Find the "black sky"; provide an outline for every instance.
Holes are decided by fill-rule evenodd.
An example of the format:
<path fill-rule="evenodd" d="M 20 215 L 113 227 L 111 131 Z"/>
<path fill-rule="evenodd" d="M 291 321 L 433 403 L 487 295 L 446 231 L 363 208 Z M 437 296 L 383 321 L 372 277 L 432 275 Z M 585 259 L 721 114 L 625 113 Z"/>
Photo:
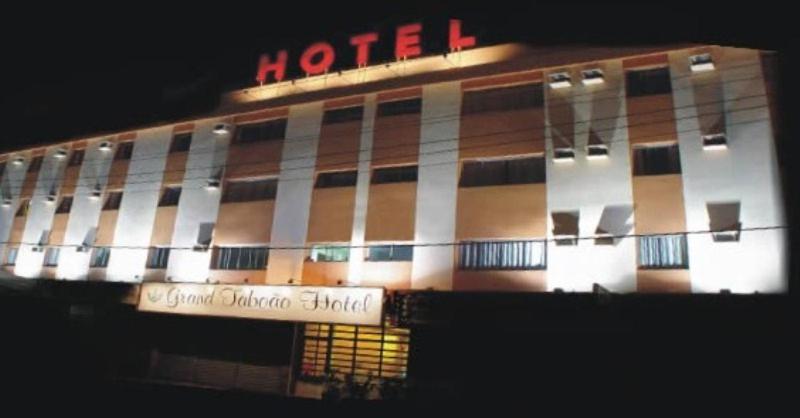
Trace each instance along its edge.
<path fill-rule="evenodd" d="M 393 28 L 398 24 L 423 21 L 425 51 L 443 50 L 448 17 L 463 18 L 465 33 L 476 34 L 481 45 L 517 40 L 545 44 L 648 44 L 664 42 L 707 42 L 738 46 L 779 49 L 792 45 L 789 35 L 783 36 L 789 16 L 765 7 L 750 10 L 729 7 L 723 20 L 719 7 L 700 7 L 689 2 L 668 6 L 643 6 L 636 2 L 604 4 L 590 3 L 527 3 L 510 6 L 493 0 L 475 3 L 436 1 L 384 1 L 317 4 L 310 0 L 301 2 L 239 4 L 224 2 L 211 5 L 151 6 L 109 4 L 78 9 L 74 4 L 46 6 L 47 14 L 32 6 L 0 25 L 4 57 L 0 72 L 3 89 L 0 97 L 3 149 L 12 151 L 29 145 L 57 141 L 187 117 L 213 109 L 221 91 L 252 85 L 258 54 L 288 48 L 290 65 L 310 42 L 321 40 L 331 41 L 337 48 L 337 64 L 344 68 L 353 61 L 346 41 L 351 34 L 377 30 L 385 42 L 379 43 L 378 58 L 389 56 Z"/>

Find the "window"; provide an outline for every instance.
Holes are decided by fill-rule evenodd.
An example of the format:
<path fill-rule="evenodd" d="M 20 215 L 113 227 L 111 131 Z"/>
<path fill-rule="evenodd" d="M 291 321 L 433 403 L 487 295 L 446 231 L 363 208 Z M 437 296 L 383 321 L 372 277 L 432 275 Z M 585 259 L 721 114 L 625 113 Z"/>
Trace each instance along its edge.
<path fill-rule="evenodd" d="M 166 269 L 169 257 L 170 249 L 169 247 L 153 247 L 149 249 L 146 265 L 146 268 L 151 269 Z"/>
<path fill-rule="evenodd" d="M 132 156 L 133 146 L 133 141 L 127 141 L 119 143 L 116 153 L 113 160 L 130 160 Z"/>
<path fill-rule="evenodd" d="M 323 117 L 322 124 L 332 124 L 356 121 L 361 121 L 363 117 L 363 106 L 351 107 L 328 110 L 324 112 Z"/>
<path fill-rule="evenodd" d="M 572 212 L 552 212 L 553 232 L 556 245 L 577 245 L 577 239 L 579 232 L 579 212 L 576 211 Z"/>
<path fill-rule="evenodd" d="M 17 217 L 22 217 L 27 215 L 29 209 L 30 203 L 30 199 L 20 199 L 20 204 L 17 211 L 15 215 Z"/>
<path fill-rule="evenodd" d="M 314 245 L 311 250 L 310 259 L 315 262 L 348 262 L 350 249 L 346 246 L 332 246 Z"/>
<path fill-rule="evenodd" d="M 103 268 L 107 267 L 110 255 L 110 247 L 95 247 L 92 251 L 90 265 L 90 267 L 95 268 Z"/>
<path fill-rule="evenodd" d="M 315 185 L 315 188 L 351 187 L 356 185 L 357 181 L 357 170 L 351 171 L 343 171 L 320 173 L 317 177 Z"/>
<path fill-rule="evenodd" d="M 120 206 L 123 193 L 122 191 L 113 191 L 108 193 L 108 195 L 104 204 L 102 210 L 118 210 Z"/>
<path fill-rule="evenodd" d="M 460 178 L 459 187 L 472 187 L 500 185 L 545 183 L 545 165 L 543 156 L 511 159 L 483 161 L 465 161 Z"/>
<path fill-rule="evenodd" d="M 634 175 L 650 175 L 681 174 L 681 169 L 679 149 L 677 144 L 663 146 L 637 147 L 633 151 Z"/>
<path fill-rule="evenodd" d="M 8 247 L 6 257 L 4 264 L 8 266 L 15 266 L 19 248 L 15 247 Z"/>
<path fill-rule="evenodd" d="M 5 161 L 0 161 L 0 176 L 2 176 L 4 174 L 7 162 Z"/>
<path fill-rule="evenodd" d="M 707 209 L 710 221 L 709 228 L 712 233 L 712 239 L 716 242 L 739 241 L 741 227 L 741 223 L 739 218 L 740 212 L 740 202 L 730 202 L 728 203 L 707 203 Z"/>
<path fill-rule="evenodd" d="M 510 86 L 481 90 L 464 91 L 462 102 L 462 114 L 472 114 L 497 111 L 507 111 L 543 107 L 543 90 L 541 82 L 534 84 L 530 84 Z"/>
<path fill-rule="evenodd" d="M 73 196 L 63 196 L 55 212 L 57 214 L 61 214 L 68 213 L 70 212 L 73 201 Z"/>
<path fill-rule="evenodd" d="M 265 122 L 240 126 L 237 130 L 234 142 L 237 143 L 249 143 L 261 141 L 281 139 L 285 138 L 285 134 L 287 123 L 287 119 L 278 119 Z"/>
<path fill-rule="evenodd" d="M 219 270 L 261 270 L 266 267 L 268 256 L 268 248 L 264 247 L 214 247 L 212 254 L 212 269 Z"/>
<path fill-rule="evenodd" d="M 60 247 L 50 247 L 46 249 L 43 264 L 44 267 L 57 267 L 60 251 Z"/>
<path fill-rule="evenodd" d="M 376 184 L 398 183 L 405 182 L 417 182 L 417 165 L 407 166 L 379 168 L 373 171 L 371 183 Z"/>
<path fill-rule="evenodd" d="M 192 133 L 183 133 L 174 135 L 171 142 L 169 153 L 184 152 L 189 151 L 191 145 L 192 137 Z"/>
<path fill-rule="evenodd" d="M 159 201 L 158 206 L 161 207 L 173 206 L 177 206 L 178 204 L 182 189 L 180 186 L 173 186 L 171 187 L 166 187 L 163 192 Z"/>
<path fill-rule="evenodd" d="M 77 166 L 81 165 L 84 159 L 85 154 L 85 150 L 83 149 L 79 149 L 73 151 L 68 162 L 68 166 Z"/>
<path fill-rule="evenodd" d="M 384 102 L 378 104 L 376 114 L 377 117 L 394 116 L 408 114 L 415 114 L 421 112 L 421 98 L 414 98 L 410 99 Z"/>
<path fill-rule="evenodd" d="M 240 202 L 275 199 L 277 188 L 277 179 L 242 180 L 234 180 L 228 181 L 225 185 L 221 199 L 222 203 Z"/>
<path fill-rule="evenodd" d="M 671 93 L 671 82 L 669 70 L 666 66 L 662 68 L 640 70 L 632 70 L 626 72 L 626 78 L 627 96 L 630 97 Z"/>
<path fill-rule="evenodd" d="M 388 324 L 382 327 L 376 327 L 309 323 L 304 326 L 303 352 L 299 379 L 321 379 L 330 371 L 339 378 L 349 375 L 360 381 L 370 376 L 374 379 L 391 379 L 400 380 L 406 378 L 410 341 L 410 329 L 394 327 Z"/>
<path fill-rule="evenodd" d="M 368 247 L 367 261 L 413 261 L 413 245 L 378 245 Z"/>
<path fill-rule="evenodd" d="M 500 241 L 478 242 L 464 242 L 459 245 L 459 268 L 463 270 L 530 270 L 546 268 L 546 248 L 545 241 Z"/>
<path fill-rule="evenodd" d="M 639 254 L 639 267 L 645 269 L 684 269 L 688 268 L 688 256 L 687 243 L 685 234 L 674 234 L 676 235 L 644 236 L 638 239 L 639 244 L 638 248 Z"/>
<path fill-rule="evenodd" d="M 34 158 L 33 158 L 30 163 L 27 171 L 28 173 L 32 173 L 36 172 L 40 169 L 42 164 L 43 158 L 42 156 L 38 156 Z"/>

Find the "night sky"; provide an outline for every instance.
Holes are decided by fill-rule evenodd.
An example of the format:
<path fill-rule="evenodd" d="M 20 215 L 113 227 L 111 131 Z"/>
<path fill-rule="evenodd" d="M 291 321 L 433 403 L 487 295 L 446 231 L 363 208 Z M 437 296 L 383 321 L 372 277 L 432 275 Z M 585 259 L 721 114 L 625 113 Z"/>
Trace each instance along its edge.
<path fill-rule="evenodd" d="M 279 6 L 264 1 L 261 6 L 223 2 L 212 6 L 146 8 L 137 2 L 136 6 L 109 5 L 100 11 L 96 7 L 77 10 L 73 4 L 48 8 L 46 15 L 32 6 L 15 18 L 6 13 L 0 32 L 3 40 L 2 81 L 2 149 L 6 151 L 43 143 L 56 142 L 191 117 L 215 108 L 220 92 L 253 85 L 258 54 L 289 49 L 288 78 L 299 76 L 291 72 L 301 51 L 309 44 L 322 39 L 333 43 L 337 51 L 336 67 L 351 68 L 354 60 L 348 41 L 349 35 L 378 30 L 381 39 L 373 51 L 371 62 L 390 59 L 395 25 L 423 21 L 423 52 L 433 53 L 445 50 L 448 18 L 462 18 L 464 33 L 476 35 L 481 46 L 508 41 L 524 41 L 546 45 L 571 44 L 644 44 L 691 41 L 779 49 L 789 43 L 780 39 L 781 24 L 767 25 L 755 32 L 753 22 L 772 22 L 789 19 L 767 9 L 726 11 L 725 26 L 719 23 L 720 10 L 695 8 L 689 2 L 675 7 L 641 6 L 633 2 L 608 5 L 553 3 L 506 7 L 493 0 L 469 8 L 464 2 L 402 2 L 377 1 L 320 6 L 313 1 L 285 2 Z"/>

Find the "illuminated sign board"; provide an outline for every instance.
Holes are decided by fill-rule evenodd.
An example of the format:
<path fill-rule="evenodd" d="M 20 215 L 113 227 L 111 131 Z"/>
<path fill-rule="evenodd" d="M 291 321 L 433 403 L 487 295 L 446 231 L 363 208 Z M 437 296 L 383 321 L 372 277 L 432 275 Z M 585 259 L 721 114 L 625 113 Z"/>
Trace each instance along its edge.
<path fill-rule="evenodd" d="M 384 292 L 384 288 L 356 287 L 271 286 L 222 285 L 174 283 L 144 283 L 141 288 L 138 310 L 142 311 L 192 315 L 219 316 L 304 322 L 317 322 L 375 326 L 381 324 Z"/>
<path fill-rule="evenodd" d="M 299 58 L 299 68 L 308 76 L 326 73 L 335 62 L 336 54 L 332 45 L 327 42 L 316 42 L 306 48 Z M 400 26 L 396 28 L 395 36 L 394 55 L 397 60 L 404 60 L 422 55 L 421 40 L 423 28 L 422 23 L 413 23 Z M 287 50 L 280 50 L 273 56 L 262 54 L 259 59 L 256 80 L 261 84 L 267 83 L 269 74 L 277 82 L 282 81 L 286 74 L 288 55 Z M 358 68 L 368 66 L 370 59 L 370 46 L 379 41 L 379 35 L 376 31 L 355 35 L 350 37 L 350 45 L 355 48 L 355 64 Z M 449 23 L 448 40 L 449 47 L 451 52 L 474 46 L 476 42 L 475 36 L 464 36 L 461 32 L 461 20 L 451 19 Z"/>

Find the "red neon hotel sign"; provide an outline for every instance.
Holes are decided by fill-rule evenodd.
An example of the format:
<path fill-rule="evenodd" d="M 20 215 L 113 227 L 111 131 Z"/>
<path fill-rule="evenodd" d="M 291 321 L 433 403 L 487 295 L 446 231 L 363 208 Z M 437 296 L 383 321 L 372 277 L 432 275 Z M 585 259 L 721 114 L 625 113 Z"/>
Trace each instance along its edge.
<path fill-rule="evenodd" d="M 299 67 L 307 75 L 325 74 L 335 62 L 336 53 L 332 45 L 325 41 L 314 43 L 306 48 L 299 58 Z M 417 57 L 422 54 L 421 43 L 422 23 L 412 23 L 396 27 L 394 55 L 397 60 L 407 59 Z M 262 54 L 259 59 L 256 80 L 261 84 L 267 83 L 269 74 L 277 83 L 283 80 L 286 73 L 288 54 L 286 50 L 281 50 L 273 57 L 267 54 Z M 379 40 L 379 35 L 376 31 L 350 36 L 350 45 L 355 48 L 356 56 L 356 66 L 363 67 L 369 65 L 370 47 Z M 449 23 L 449 47 L 451 52 L 474 46 L 476 42 L 475 36 L 463 36 L 461 32 L 461 20 L 451 19 Z"/>

